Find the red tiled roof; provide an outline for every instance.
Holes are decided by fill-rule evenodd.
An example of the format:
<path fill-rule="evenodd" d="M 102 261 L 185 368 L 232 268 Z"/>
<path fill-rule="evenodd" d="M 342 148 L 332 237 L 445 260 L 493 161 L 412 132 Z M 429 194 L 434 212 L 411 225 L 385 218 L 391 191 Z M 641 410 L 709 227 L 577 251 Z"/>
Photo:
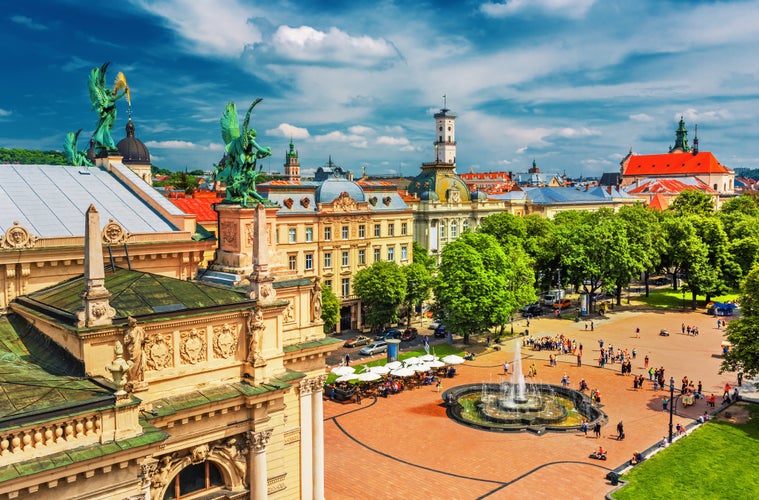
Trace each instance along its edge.
<path fill-rule="evenodd" d="M 464 181 L 471 180 L 482 180 L 505 181 L 509 181 L 510 179 L 508 173 L 504 172 L 485 172 L 483 173 L 463 173 L 459 175 Z"/>
<path fill-rule="evenodd" d="M 622 176 L 654 176 L 693 175 L 713 173 L 719 174 L 730 172 L 709 152 L 700 152 L 694 155 L 690 153 L 672 153 L 653 155 L 632 155 Z"/>
<path fill-rule="evenodd" d="M 213 208 L 213 204 L 222 202 L 223 198 L 214 198 L 202 197 L 200 198 L 189 198 L 171 199 L 171 202 L 186 213 L 196 215 L 197 219 L 197 222 L 202 223 L 217 221 L 218 214 Z"/>
<path fill-rule="evenodd" d="M 648 204 L 648 208 L 655 210 L 663 211 L 667 209 L 669 204 L 664 196 L 660 194 L 655 194 L 652 198 Z"/>
<path fill-rule="evenodd" d="M 408 193 L 408 192 L 399 190 L 398 193 L 400 195 L 404 202 L 410 202 L 419 201 L 419 198 L 416 196 Z"/>
<path fill-rule="evenodd" d="M 662 193 L 663 194 L 678 194 L 685 190 L 696 189 L 709 194 L 715 193 L 715 191 L 698 179 L 692 178 L 696 184 L 683 182 L 677 179 L 659 179 L 653 178 L 648 179 L 637 186 L 628 190 L 628 193 L 633 195 Z"/>

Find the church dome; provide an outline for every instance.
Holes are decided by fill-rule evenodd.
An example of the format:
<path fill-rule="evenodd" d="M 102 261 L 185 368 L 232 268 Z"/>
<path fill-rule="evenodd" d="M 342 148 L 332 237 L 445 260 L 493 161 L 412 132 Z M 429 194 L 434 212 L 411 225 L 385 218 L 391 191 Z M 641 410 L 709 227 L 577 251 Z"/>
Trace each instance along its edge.
<path fill-rule="evenodd" d="M 439 197 L 437 193 L 433 190 L 423 190 L 419 195 L 420 200 L 425 201 L 432 201 L 434 202 L 439 201 Z"/>
<path fill-rule="evenodd" d="M 364 193 L 362 189 L 356 182 L 337 177 L 332 177 L 322 182 L 320 186 L 316 189 L 315 198 L 317 203 L 329 203 L 335 200 L 341 194 L 345 192 L 354 200 L 358 202 L 366 202 Z"/>
<path fill-rule="evenodd" d="M 487 195 L 484 191 L 476 190 L 471 193 L 471 197 L 472 201 L 484 201 L 488 199 Z"/>
<path fill-rule="evenodd" d="M 124 164 L 150 164 L 150 155 L 148 150 L 142 141 L 135 137 L 135 127 L 130 118 L 126 126 L 126 137 L 117 144 L 117 148 L 120 154 L 122 155 Z"/>

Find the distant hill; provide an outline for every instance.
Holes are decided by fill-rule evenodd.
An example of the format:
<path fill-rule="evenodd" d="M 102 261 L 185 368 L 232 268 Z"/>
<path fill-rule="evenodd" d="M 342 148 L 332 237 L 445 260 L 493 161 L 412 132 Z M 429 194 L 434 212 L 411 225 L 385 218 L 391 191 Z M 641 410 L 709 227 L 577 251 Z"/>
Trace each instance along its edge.
<path fill-rule="evenodd" d="M 27 164 L 58 165 L 67 165 L 68 161 L 64 153 L 59 151 L 52 151 L 30 150 L 14 148 L 12 149 L 0 148 L 0 163 Z"/>

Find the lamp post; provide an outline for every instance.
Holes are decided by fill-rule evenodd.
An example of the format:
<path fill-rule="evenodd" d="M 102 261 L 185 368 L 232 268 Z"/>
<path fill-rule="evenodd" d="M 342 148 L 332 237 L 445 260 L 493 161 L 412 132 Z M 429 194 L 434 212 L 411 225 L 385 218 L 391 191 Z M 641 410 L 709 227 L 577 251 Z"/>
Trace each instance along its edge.
<path fill-rule="evenodd" d="M 670 381 L 670 405 L 669 428 L 668 441 L 671 445 L 673 434 L 673 409 L 675 404 L 674 397 L 674 390 L 675 384 L 674 377 L 671 377 L 669 383 Z"/>

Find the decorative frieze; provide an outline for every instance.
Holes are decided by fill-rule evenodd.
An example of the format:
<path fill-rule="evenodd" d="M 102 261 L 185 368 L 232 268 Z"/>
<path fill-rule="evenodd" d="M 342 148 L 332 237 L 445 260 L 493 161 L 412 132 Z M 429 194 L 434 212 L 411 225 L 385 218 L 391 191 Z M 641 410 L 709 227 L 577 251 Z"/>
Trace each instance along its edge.
<path fill-rule="evenodd" d="M 207 345 L 205 337 L 205 330 L 201 331 L 193 327 L 190 331 L 186 331 L 180 332 L 180 356 L 182 364 L 196 364 L 206 360 L 206 353 Z"/>
<path fill-rule="evenodd" d="M 161 334 L 155 333 L 148 336 L 145 343 L 145 354 L 147 367 L 151 370 L 157 371 L 174 366 L 174 362 L 173 357 L 174 353 L 171 334 Z"/>
<path fill-rule="evenodd" d="M 267 478 L 267 493 L 272 494 L 276 492 L 284 490 L 286 487 L 285 478 L 286 480 L 287 473 L 282 473 L 282 474 L 275 476 Z"/>
<path fill-rule="evenodd" d="M 213 328 L 213 344 L 214 356 L 217 358 L 227 359 L 231 357 L 236 353 L 238 344 L 238 325 L 225 323 L 221 326 L 217 326 Z"/>

